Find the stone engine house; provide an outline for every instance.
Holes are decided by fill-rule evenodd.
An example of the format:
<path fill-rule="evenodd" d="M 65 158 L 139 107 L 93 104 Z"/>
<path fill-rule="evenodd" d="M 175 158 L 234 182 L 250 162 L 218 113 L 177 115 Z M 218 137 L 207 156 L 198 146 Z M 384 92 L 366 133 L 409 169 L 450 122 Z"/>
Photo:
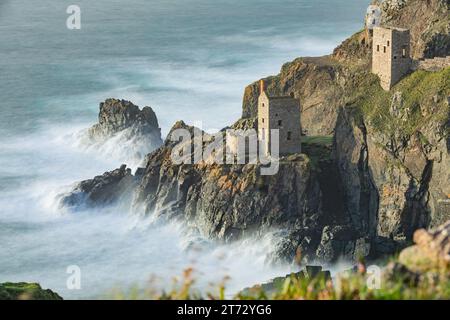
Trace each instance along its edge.
<path fill-rule="evenodd" d="M 272 154 L 271 144 L 277 142 L 272 140 L 273 138 L 271 132 L 272 129 L 279 129 L 279 154 L 284 155 L 301 152 L 301 119 L 300 100 L 290 96 L 279 96 L 271 97 L 266 93 L 263 79 L 261 80 L 260 85 L 260 94 L 258 100 L 258 138 L 260 148 L 263 147 L 266 154 Z"/>
<path fill-rule="evenodd" d="M 381 86 L 388 91 L 410 71 L 412 63 L 410 55 L 410 31 L 406 29 L 390 27 L 374 27 L 373 32 L 373 43 L 372 72 L 380 77 Z"/>

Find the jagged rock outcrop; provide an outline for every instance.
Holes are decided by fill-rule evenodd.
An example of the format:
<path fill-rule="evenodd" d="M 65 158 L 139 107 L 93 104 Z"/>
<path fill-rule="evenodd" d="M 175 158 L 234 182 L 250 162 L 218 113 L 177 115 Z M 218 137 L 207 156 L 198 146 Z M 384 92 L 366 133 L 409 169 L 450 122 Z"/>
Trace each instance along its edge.
<path fill-rule="evenodd" d="M 335 49 L 332 55 L 314 58 L 299 58 L 283 66 L 279 74 L 265 79 L 269 93 L 275 95 L 288 95 L 292 93 L 301 100 L 302 116 L 302 127 L 308 135 L 333 135 L 340 107 L 346 105 L 348 100 L 358 88 L 362 78 L 370 70 L 371 48 L 366 32 L 362 31 L 352 36 Z M 412 46 L 411 51 L 414 59 L 441 57 L 449 55 L 450 51 L 450 15 L 449 2 L 445 0 L 406 0 L 402 1 L 385 0 L 381 6 L 382 10 L 382 25 L 389 25 L 411 29 Z M 256 116 L 259 91 L 258 80 L 245 88 L 243 102 L 242 118 L 250 118 Z"/>
<path fill-rule="evenodd" d="M 447 192 L 450 187 L 448 133 L 450 84 L 448 80 L 450 76 L 450 68 L 438 73 L 417 72 L 403 80 L 394 92 L 387 93 L 377 89 L 377 85 L 366 87 L 368 94 L 353 106 L 342 108 L 337 122 L 335 140 L 335 154 L 345 195 L 346 211 L 353 227 L 371 238 L 372 250 L 373 254 L 390 253 L 403 247 L 411 241 L 414 231 L 420 228 L 436 226 L 450 218 L 450 209 Z"/>
<path fill-rule="evenodd" d="M 122 165 L 120 168 L 88 180 L 77 183 L 71 192 L 61 195 L 59 200 L 60 206 L 66 207 L 74 210 L 81 209 L 85 207 L 92 207 L 110 205 L 130 196 L 136 184 L 136 181 L 129 168 L 127 170 L 126 165 Z"/>
<path fill-rule="evenodd" d="M 319 245 L 315 253 L 315 257 L 319 262 L 326 263 L 335 262 L 339 259 L 344 259 L 347 261 L 358 261 L 360 258 L 369 256 L 370 250 L 370 238 L 349 224 L 350 225 L 340 225 L 326 226 L 323 230 Z"/>
<path fill-rule="evenodd" d="M 99 122 L 89 129 L 88 133 L 91 139 L 95 141 L 102 141 L 111 137 L 118 133 L 126 131 L 126 133 L 130 138 L 139 137 L 147 137 L 152 145 L 156 147 L 160 146 L 162 144 L 161 135 L 161 131 L 159 127 L 157 118 L 151 107 L 144 107 L 141 111 L 138 106 L 126 100 L 108 99 L 104 102 L 100 103 Z"/>
<path fill-rule="evenodd" d="M 291 257 L 306 233 L 315 240 L 308 249 L 314 252 L 318 242 L 323 226 L 320 225 L 322 213 L 321 192 L 310 161 L 306 155 L 293 155 L 281 159 L 278 172 L 274 175 L 261 175 L 262 164 L 217 164 L 203 160 L 195 164 L 175 164 L 172 158 L 172 152 L 177 143 L 170 140 L 172 132 L 177 129 L 185 129 L 192 133 L 198 129 L 188 126 L 181 121 L 174 125 L 164 145 L 147 156 L 145 168 L 138 169 L 135 177 L 124 167 L 78 184 L 74 191 L 63 198 L 62 203 L 70 206 L 79 203 L 91 206 L 108 204 L 123 196 L 123 192 L 134 192 L 134 209 L 145 214 L 152 214 L 161 219 L 182 219 L 192 229 L 209 238 L 226 241 L 240 238 L 252 234 L 263 234 L 269 231 L 281 230 L 287 234 L 290 241 L 288 247 L 283 247 L 283 254 L 275 255 L 274 260 L 282 255 Z"/>
<path fill-rule="evenodd" d="M 448 193 L 450 189 L 448 128 L 449 124 L 449 69 L 441 70 L 434 75 L 420 71 L 415 73 L 389 93 L 379 91 L 378 79 L 370 74 L 371 42 L 366 32 L 362 31 L 349 38 L 334 50 L 333 55 L 316 58 L 300 58 L 284 65 L 279 75 L 265 78 L 268 92 L 272 94 L 293 94 L 301 99 L 302 115 L 302 127 L 307 135 L 334 135 L 334 147 L 333 158 L 338 170 L 330 172 L 330 179 L 338 179 L 343 193 L 344 215 L 325 227 L 316 255 L 323 260 L 329 260 L 338 256 L 355 257 L 355 252 L 377 254 L 394 252 L 411 242 L 413 232 L 418 228 L 436 226 L 450 217 Z M 386 0 L 380 5 L 382 9 L 382 25 L 389 25 L 411 29 L 412 52 L 415 59 L 450 55 L 449 36 L 450 25 L 449 2 L 445 0 L 406 0 L 398 1 Z M 253 118 L 257 113 L 258 81 L 245 88 L 243 103 L 243 118 Z M 325 196 L 324 203 L 329 201 Z"/>
<path fill-rule="evenodd" d="M 133 193 L 135 208 L 159 217 L 184 219 L 187 225 L 210 238 L 225 240 L 238 238 L 248 233 L 263 233 L 272 229 L 281 230 L 282 241 L 277 244 L 277 257 L 292 259 L 298 252 L 307 261 L 318 259 L 324 262 L 334 261 L 342 256 L 354 260 L 367 255 L 375 256 L 396 251 L 410 243 L 415 229 L 432 227 L 450 219 L 449 195 L 450 185 L 450 143 L 449 134 L 450 68 L 435 72 L 416 71 L 406 77 L 388 93 L 380 87 L 378 78 L 370 73 L 370 40 L 365 32 L 359 32 L 344 42 L 329 56 L 314 58 L 300 58 L 284 65 L 279 75 L 265 79 L 268 93 L 274 95 L 288 95 L 292 93 L 302 101 L 302 126 L 308 135 L 334 136 L 332 156 L 324 161 L 311 161 L 314 157 L 295 155 L 282 159 L 278 174 L 271 176 L 260 175 L 261 164 L 236 165 L 213 164 L 206 160 L 195 164 L 175 164 L 171 157 L 175 143 L 167 139 L 163 146 L 147 156 L 145 168 L 139 169 L 134 177 L 129 174 L 108 174 L 82 183 L 65 201 L 68 205 L 87 199 L 86 203 L 104 205 L 121 196 L 123 190 Z M 450 16 L 444 14 L 448 8 L 448 1 L 430 0 L 428 7 L 422 5 L 419 0 L 385 1 L 383 5 L 383 22 L 410 28 L 413 35 L 413 51 L 416 57 L 429 57 L 440 54 L 441 50 L 448 51 L 446 29 L 450 20 Z M 242 118 L 231 127 L 238 129 L 255 129 L 258 86 L 257 81 L 245 89 Z M 172 129 L 187 129 L 193 137 L 195 129 L 179 121 Z M 414 15 L 414 9 L 422 13 L 428 21 Z"/>
<path fill-rule="evenodd" d="M 182 215 L 191 226 L 210 238 L 223 239 L 237 238 L 255 231 L 262 232 L 274 229 L 285 229 L 290 231 L 303 228 L 317 228 L 321 210 L 321 195 L 308 158 L 302 155 L 295 155 L 282 159 L 277 174 L 264 176 L 260 172 L 262 164 L 233 165 L 221 164 L 211 164 L 204 161 L 200 163 L 175 165 L 171 159 L 173 143 L 168 140 L 164 147 L 149 155 L 146 170 L 137 191 L 135 200 L 137 204 L 144 204 L 146 212 L 164 216 Z M 174 128 L 194 129 L 180 122 Z"/>

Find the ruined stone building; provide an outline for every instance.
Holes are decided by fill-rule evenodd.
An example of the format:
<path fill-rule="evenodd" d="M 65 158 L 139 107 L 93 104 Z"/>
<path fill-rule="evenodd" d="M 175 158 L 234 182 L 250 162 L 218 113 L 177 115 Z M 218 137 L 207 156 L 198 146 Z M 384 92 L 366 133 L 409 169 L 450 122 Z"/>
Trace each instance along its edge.
<path fill-rule="evenodd" d="M 404 29 L 391 27 L 373 27 L 373 41 L 372 45 L 373 49 L 372 66 L 372 72 L 380 77 L 381 86 L 382 86 L 384 90 L 389 90 L 408 73 L 411 69 L 410 44 L 410 32 L 408 29 Z"/>
<path fill-rule="evenodd" d="M 269 96 L 265 90 L 264 81 L 260 81 L 260 94 L 258 100 L 258 134 L 259 146 L 263 148 L 266 154 L 274 154 L 276 150 L 272 150 L 271 144 L 276 143 L 275 138 L 271 132 L 272 129 L 279 129 L 279 154 L 283 155 L 301 152 L 301 120 L 300 101 L 293 96 Z"/>

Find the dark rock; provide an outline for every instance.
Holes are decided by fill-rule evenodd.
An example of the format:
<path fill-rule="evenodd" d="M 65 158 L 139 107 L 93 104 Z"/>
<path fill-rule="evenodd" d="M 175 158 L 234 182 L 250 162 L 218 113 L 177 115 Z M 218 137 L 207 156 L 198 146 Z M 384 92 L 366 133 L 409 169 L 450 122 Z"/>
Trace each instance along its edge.
<path fill-rule="evenodd" d="M 320 266 L 306 266 L 304 270 L 304 273 L 310 278 L 314 278 L 318 276 L 322 271 L 322 267 Z"/>
<path fill-rule="evenodd" d="M 112 204 L 118 201 L 131 193 L 136 183 L 135 179 L 131 173 L 131 169 L 127 169 L 125 164 L 120 167 L 120 168 L 88 180 L 83 181 L 77 184 L 73 190 L 67 194 L 61 195 L 60 201 L 60 205 L 73 209 L 79 209 L 87 206 L 88 207 L 102 206 Z"/>
<path fill-rule="evenodd" d="M 396 283 L 400 282 L 406 285 L 411 286 L 415 286 L 419 283 L 420 279 L 420 275 L 410 270 L 405 266 L 399 263 L 393 262 L 387 265 L 383 271 L 383 275 L 387 281 L 390 281 Z"/>
<path fill-rule="evenodd" d="M 316 259 L 316 250 L 320 242 L 321 231 L 320 228 L 320 224 L 318 224 L 312 228 L 304 227 L 286 231 L 276 234 L 278 241 L 274 244 L 275 246 L 274 250 L 267 256 L 267 262 L 274 264 L 281 262 L 284 263 L 294 263 L 297 265 L 303 265 L 311 262 Z"/>
<path fill-rule="evenodd" d="M 144 107 L 141 111 L 138 106 L 126 100 L 108 99 L 100 104 L 99 123 L 90 128 L 88 132 L 91 139 L 95 141 L 102 141 L 111 137 L 120 132 L 127 130 L 126 134 L 131 138 L 136 137 L 147 137 L 155 148 L 162 144 L 161 131 L 159 127 L 157 118 L 151 107 Z"/>
<path fill-rule="evenodd" d="M 323 230 L 321 239 L 316 254 L 318 260 L 324 263 L 337 261 L 340 257 L 350 261 L 356 261 L 360 258 L 368 255 L 370 247 L 369 240 L 359 236 L 357 230 L 354 226 L 348 225 L 344 226 L 340 225 L 334 226 L 326 226 Z"/>
<path fill-rule="evenodd" d="M 321 214 L 321 196 L 307 157 L 301 156 L 293 160 L 280 163 L 279 173 L 272 176 L 264 176 L 260 174 L 261 165 L 225 165 L 201 163 L 192 165 L 175 165 L 171 160 L 172 145 L 167 141 L 164 147 L 149 155 L 146 173 L 137 190 L 135 199 L 137 204 L 143 204 L 147 213 L 154 212 L 160 216 L 183 215 L 191 226 L 207 237 L 225 240 L 236 239 L 253 232 L 262 233 L 267 230 L 280 228 L 291 231 L 309 227 L 315 229 Z M 177 123 L 176 128 L 182 127 L 184 123 Z"/>
<path fill-rule="evenodd" d="M 168 138 L 163 146 L 147 156 L 145 170 L 141 169 L 134 178 L 124 167 L 87 181 L 80 183 L 74 191 L 62 200 L 68 206 L 79 203 L 81 197 L 87 205 L 102 205 L 110 203 L 122 196 L 123 192 L 133 192 L 134 206 L 148 214 L 152 213 L 161 218 L 170 219 L 176 217 L 184 219 L 186 225 L 208 238 L 228 241 L 252 234 L 262 234 L 274 230 L 286 230 L 291 242 L 289 246 L 294 252 L 300 243 L 306 246 L 304 230 L 310 230 L 308 235 L 314 234 L 319 235 L 323 227 L 319 224 L 322 213 L 321 206 L 321 193 L 309 159 L 303 155 L 291 156 L 281 161 L 278 173 L 270 176 L 261 175 L 262 164 L 231 165 L 202 162 L 195 164 L 176 164 L 172 162 L 171 155 L 175 143 Z M 197 129 L 188 126 L 182 122 L 177 122 L 170 132 L 181 127 L 192 132 Z M 307 248 L 314 253 L 315 248 Z M 318 241 L 310 243 L 317 245 Z"/>
<path fill-rule="evenodd" d="M 369 254 L 375 256 L 400 250 L 409 243 L 415 230 L 435 226 L 450 219 L 448 192 L 450 188 L 450 167 L 448 127 L 450 123 L 448 109 L 448 69 L 427 79 L 429 72 L 414 73 L 397 85 L 392 92 L 384 92 L 379 86 L 379 79 L 370 73 L 370 43 L 363 31 L 344 41 L 330 56 L 314 58 L 299 58 L 283 66 L 279 75 L 265 79 L 268 93 L 274 95 L 288 95 L 292 93 L 301 100 L 303 129 L 310 135 L 334 135 L 332 153 L 328 159 L 299 155 L 283 158 L 277 175 L 265 176 L 260 175 L 261 165 L 222 165 L 205 163 L 177 165 L 172 162 L 171 153 L 176 142 L 167 139 L 163 146 L 146 157 L 146 168 L 137 170 L 135 178 L 109 173 L 83 183 L 67 199 L 69 205 L 86 199 L 92 204 L 110 203 L 124 192 L 118 186 L 125 179 L 128 192 L 134 192 L 134 205 L 159 217 L 184 219 L 187 225 L 209 238 L 224 240 L 236 239 L 251 233 L 261 234 L 272 229 L 283 230 L 275 255 L 291 262 L 299 252 L 303 261 L 313 261 L 315 257 L 324 262 L 334 261 L 342 257 L 353 261 Z M 383 8 L 383 22 L 411 29 L 413 54 L 415 58 L 435 56 L 445 50 L 450 18 L 447 0 L 384 1 Z M 137 107 L 123 101 L 111 100 L 101 106 L 100 124 L 91 130 L 91 134 L 102 136 L 122 129 L 135 122 L 154 123 L 151 116 L 134 116 Z M 231 128 L 244 129 L 255 128 L 259 89 L 257 81 L 245 89 L 243 104 L 243 118 L 234 124 Z M 193 137 L 195 129 L 180 121 L 171 129 L 187 128 Z"/>

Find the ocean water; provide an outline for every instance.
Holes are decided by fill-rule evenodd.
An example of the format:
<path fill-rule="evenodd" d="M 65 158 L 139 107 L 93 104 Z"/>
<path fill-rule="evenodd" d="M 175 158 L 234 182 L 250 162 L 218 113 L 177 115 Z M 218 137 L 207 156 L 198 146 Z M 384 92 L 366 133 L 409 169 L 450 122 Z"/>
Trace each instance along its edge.
<path fill-rule="evenodd" d="M 181 119 L 189 123 L 203 123 L 203 128 L 211 131 L 227 126 L 239 118 L 244 87 L 258 78 L 278 73 L 282 64 L 297 57 L 327 54 L 346 37 L 362 28 L 364 12 L 370 0 L 129 0 L 74 1 L 43 0 L 38 3 L 22 0 L 0 0 L 0 281 L 34 281 L 59 292 L 66 298 L 102 297 L 115 287 L 125 288 L 136 283 L 143 284 L 151 275 L 159 279 L 158 286 L 166 288 L 171 285 L 171 277 L 192 266 L 200 279 L 199 284 L 203 289 L 211 281 L 219 282 L 225 275 L 230 275 L 229 286 L 232 291 L 289 271 L 290 266 L 270 267 L 263 263 L 274 241 L 270 235 L 263 241 L 246 240 L 229 245 L 209 244 L 196 251 L 184 250 L 190 240 L 176 223 L 164 225 L 141 220 L 124 204 L 101 210 L 71 213 L 57 207 L 55 201 L 56 195 L 68 189 L 71 184 L 136 160 L 130 159 L 129 150 L 112 142 L 102 148 L 90 148 L 79 143 L 80 132 L 96 122 L 99 102 L 110 97 L 127 99 L 141 106 L 151 105 L 157 115 L 164 135 L 173 123 Z M 81 30 L 66 29 L 66 8 L 73 3 L 81 7 Z M 67 289 L 67 266 L 76 265 L 81 269 L 81 290 Z"/>

